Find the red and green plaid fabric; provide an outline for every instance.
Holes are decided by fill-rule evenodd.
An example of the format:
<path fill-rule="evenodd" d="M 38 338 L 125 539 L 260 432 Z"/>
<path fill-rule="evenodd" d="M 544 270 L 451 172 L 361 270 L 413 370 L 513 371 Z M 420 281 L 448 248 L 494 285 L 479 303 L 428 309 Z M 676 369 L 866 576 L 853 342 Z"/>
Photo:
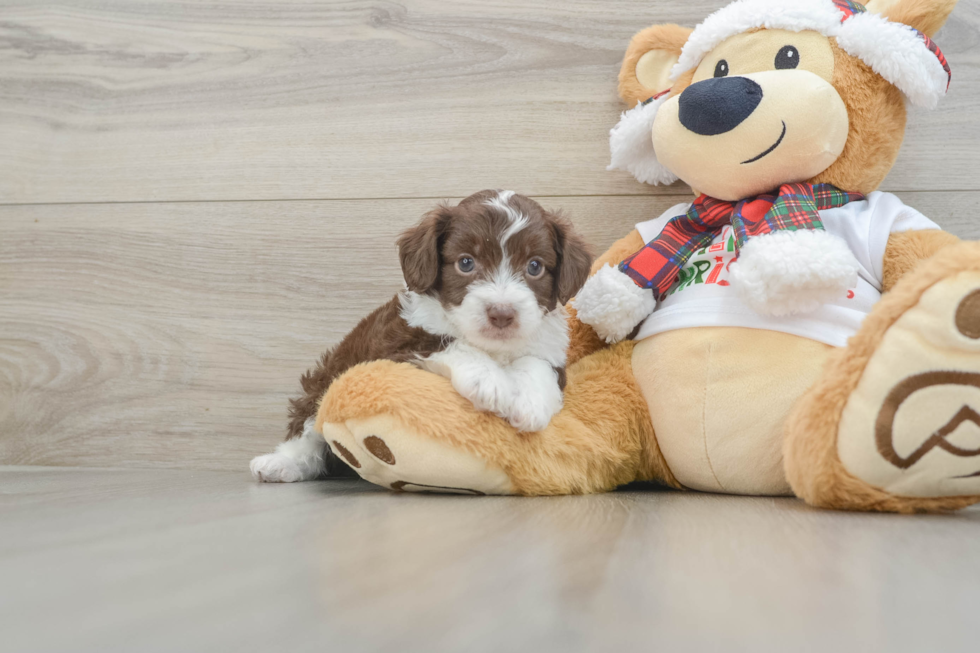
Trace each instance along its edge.
<path fill-rule="evenodd" d="M 659 299 L 663 297 L 675 281 L 681 269 L 695 252 L 709 245 L 727 224 L 731 224 L 735 235 L 736 255 L 748 239 L 781 230 L 824 229 L 818 211 L 865 199 L 863 194 L 842 191 L 829 184 L 798 184 L 782 185 L 776 194 L 766 194 L 734 203 L 701 195 L 695 199 L 686 214 L 672 218 L 658 236 L 639 251 L 623 261 L 618 268 L 643 288 L 651 288 Z"/>
<path fill-rule="evenodd" d="M 947 91 L 951 80 L 951 70 L 946 58 L 936 43 L 929 37 L 925 34 L 913 28 L 909 28 L 914 30 L 917 34 L 924 42 L 927 48 L 937 57 L 947 75 Z"/>
<path fill-rule="evenodd" d="M 925 34 L 911 27 L 908 28 L 912 30 L 922 39 L 926 46 L 938 59 L 947 75 L 947 91 L 951 78 L 951 70 L 945 57 L 938 45 L 929 37 Z M 835 7 L 843 13 L 842 23 L 856 14 L 865 13 L 867 10 L 864 5 L 852 0 L 831 0 Z"/>
<path fill-rule="evenodd" d="M 843 12 L 844 16 L 842 22 L 847 19 L 856 14 L 863 13 L 867 11 L 865 6 L 863 4 L 849 0 L 832 0 L 832 1 L 836 8 Z"/>

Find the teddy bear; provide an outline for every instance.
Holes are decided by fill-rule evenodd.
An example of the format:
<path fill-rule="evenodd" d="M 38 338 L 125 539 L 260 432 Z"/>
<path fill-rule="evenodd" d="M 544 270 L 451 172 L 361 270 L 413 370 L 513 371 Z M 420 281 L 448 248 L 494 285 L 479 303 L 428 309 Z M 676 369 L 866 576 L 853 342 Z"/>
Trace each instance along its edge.
<path fill-rule="evenodd" d="M 875 0 L 865 7 L 850 0 L 735 0 L 692 29 L 669 24 L 650 26 L 631 39 L 619 76 L 619 94 L 629 107 L 609 136 L 613 170 L 625 170 L 647 184 L 686 182 L 695 197 L 638 226 L 597 259 L 590 279 L 572 303 L 567 381 L 563 409 L 538 433 L 521 433 L 455 394 L 448 380 L 401 362 L 378 361 L 353 368 L 335 382 L 321 401 L 316 425 L 330 445 L 364 479 L 393 490 L 532 495 L 604 492 L 633 481 L 654 481 L 680 490 L 797 497 L 817 507 L 902 513 L 960 509 L 980 499 L 980 243 L 963 243 L 891 194 L 876 191 L 898 155 L 905 129 L 906 105 L 931 108 L 946 94 L 951 70 L 933 39 L 957 0 Z"/>

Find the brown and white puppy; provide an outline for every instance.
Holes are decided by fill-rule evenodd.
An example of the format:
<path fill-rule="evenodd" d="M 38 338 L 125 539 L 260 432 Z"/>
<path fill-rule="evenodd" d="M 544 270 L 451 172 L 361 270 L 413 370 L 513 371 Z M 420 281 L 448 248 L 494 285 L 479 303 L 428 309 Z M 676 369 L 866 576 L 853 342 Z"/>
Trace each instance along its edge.
<path fill-rule="evenodd" d="M 468 197 L 454 207 L 441 206 L 427 214 L 418 225 L 405 232 L 397 242 L 406 289 L 360 322 L 348 336 L 301 378 L 304 395 L 291 401 L 288 436 L 275 452 L 254 458 L 249 468 L 260 482 L 291 482 L 344 473 L 346 466 L 335 457 L 313 425 L 319 402 L 333 380 L 355 364 L 382 359 L 411 362 L 450 379 L 455 389 L 479 409 L 497 414 L 522 431 L 541 431 L 562 406 L 568 333 L 565 303 L 580 289 L 587 277 L 593 260 L 586 244 L 560 215 L 546 211 L 534 201 L 510 191 L 485 190 Z"/>

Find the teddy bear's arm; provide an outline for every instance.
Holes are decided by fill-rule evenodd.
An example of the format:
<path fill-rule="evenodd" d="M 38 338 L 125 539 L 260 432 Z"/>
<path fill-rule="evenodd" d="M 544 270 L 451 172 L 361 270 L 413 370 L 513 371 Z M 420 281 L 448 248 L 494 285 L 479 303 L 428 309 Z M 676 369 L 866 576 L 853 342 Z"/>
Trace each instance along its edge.
<path fill-rule="evenodd" d="M 921 261 L 930 258 L 941 249 L 960 242 L 956 236 L 940 230 L 917 230 L 894 233 L 890 235 L 883 259 L 882 291 L 887 293 L 895 284 Z"/>
<path fill-rule="evenodd" d="M 592 327 L 580 321 L 572 303 L 569 308 L 570 343 L 568 353 L 568 365 L 572 364 L 580 359 L 608 346 L 596 333 Z M 615 242 L 594 262 L 591 272 L 592 276 L 606 264 L 615 265 L 642 248 L 645 244 L 637 229 L 635 229 L 626 236 Z"/>

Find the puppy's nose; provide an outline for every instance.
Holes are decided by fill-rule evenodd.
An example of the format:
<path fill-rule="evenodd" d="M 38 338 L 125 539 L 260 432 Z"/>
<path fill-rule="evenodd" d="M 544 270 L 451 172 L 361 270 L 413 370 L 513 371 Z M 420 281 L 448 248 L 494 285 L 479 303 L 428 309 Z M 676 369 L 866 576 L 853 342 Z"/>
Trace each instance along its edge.
<path fill-rule="evenodd" d="M 503 329 L 509 327 L 514 323 L 516 316 L 516 311 L 511 305 L 492 305 L 487 308 L 488 321 L 495 327 Z"/>
<path fill-rule="evenodd" d="M 753 80 L 743 77 L 719 77 L 701 81 L 691 85 L 681 93 L 679 100 L 679 119 L 683 126 L 696 134 L 708 136 L 730 132 L 752 114 L 762 100 L 763 94 L 761 86 Z"/>

